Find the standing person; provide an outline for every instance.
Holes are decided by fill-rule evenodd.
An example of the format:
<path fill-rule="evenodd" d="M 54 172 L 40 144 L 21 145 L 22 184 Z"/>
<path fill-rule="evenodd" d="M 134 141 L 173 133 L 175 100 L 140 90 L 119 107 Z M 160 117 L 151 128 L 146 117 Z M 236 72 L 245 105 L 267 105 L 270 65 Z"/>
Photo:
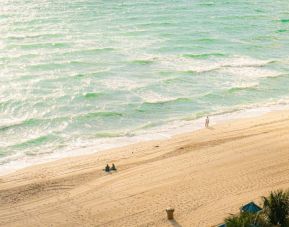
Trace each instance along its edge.
<path fill-rule="evenodd" d="M 208 128 L 209 126 L 209 117 L 207 115 L 205 123 L 205 127 Z"/>

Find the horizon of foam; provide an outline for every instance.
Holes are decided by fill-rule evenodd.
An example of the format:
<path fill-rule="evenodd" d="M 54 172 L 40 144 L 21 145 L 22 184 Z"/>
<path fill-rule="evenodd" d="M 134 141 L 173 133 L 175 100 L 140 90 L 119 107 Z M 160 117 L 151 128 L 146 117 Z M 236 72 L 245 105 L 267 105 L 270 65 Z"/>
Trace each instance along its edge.
<path fill-rule="evenodd" d="M 231 110 L 225 110 L 217 112 L 211 114 L 205 113 L 197 117 L 178 119 L 172 119 L 165 125 L 153 125 L 152 129 L 149 124 L 142 126 L 144 127 L 139 128 L 133 133 L 119 134 L 115 133 L 112 137 L 104 137 L 93 142 L 77 141 L 81 146 L 72 146 L 70 152 L 68 148 L 57 153 L 44 153 L 40 156 L 37 154 L 30 154 L 30 159 L 24 154 L 18 153 L 1 160 L 0 171 L 0 176 L 24 168 L 34 165 L 58 160 L 67 157 L 73 157 L 91 154 L 115 148 L 146 141 L 169 139 L 176 135 L 189 132 L 193 132 L 204 127 L 204 120 L 207 115 L 210 115 L 210 120 L 212 125 L 224 123 L 231 120 L 237 119 L 241 119 L 260 116 L 266 113 L 283 110 L 289 110 L 289 99 L 284 100 L 280 100 L 276 103 L 269 103 L 262 105 L 251 106 L 246 108 L 242 107 Z M 150 127 L 150 131 L 142 132 L 142 129 L 146 129 Z"/>

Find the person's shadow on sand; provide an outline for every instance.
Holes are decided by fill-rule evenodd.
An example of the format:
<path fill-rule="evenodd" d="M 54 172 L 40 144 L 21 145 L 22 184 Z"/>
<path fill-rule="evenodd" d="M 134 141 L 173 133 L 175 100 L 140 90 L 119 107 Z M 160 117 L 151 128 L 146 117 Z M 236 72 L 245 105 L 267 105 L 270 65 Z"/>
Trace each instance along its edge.
<path fill-rule="evenodd" d="M 210 130 L 214 130 L 216 129 L 210 126 L 207 126 L 209 127 L 205 127 Z"/>
<path fill-rule="evenodd" d="M 176 227 L 182 227 L 182 225 L 181 225 L 175 220 L 169 220 L 169 224 L 170 222 L 171 226 Z"/>

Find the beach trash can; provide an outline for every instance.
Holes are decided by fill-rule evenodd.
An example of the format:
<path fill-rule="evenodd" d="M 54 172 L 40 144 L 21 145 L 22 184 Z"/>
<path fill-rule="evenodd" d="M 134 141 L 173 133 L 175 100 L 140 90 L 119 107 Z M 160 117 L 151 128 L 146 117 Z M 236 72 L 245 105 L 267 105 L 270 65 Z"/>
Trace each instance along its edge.
<path fill-rule="evenodd" d="M 174 212 L 174 208 L 168 208 L 166 209 L 167 215 L 168 220 L 173 220 L 174 218 L 173 214 Z"/>

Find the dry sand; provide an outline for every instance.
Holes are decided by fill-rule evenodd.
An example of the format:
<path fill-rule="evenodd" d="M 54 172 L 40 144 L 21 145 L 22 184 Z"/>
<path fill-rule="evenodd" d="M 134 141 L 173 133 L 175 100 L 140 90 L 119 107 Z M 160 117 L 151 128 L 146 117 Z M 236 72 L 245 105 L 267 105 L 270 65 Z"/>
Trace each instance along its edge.
<path fill-rule="evenodd" d="M 0 178 L 0 226 L 123 226 L 211 226 L 222 222 L 229 213 L 236 213 L 242 204 L 252 201 L 260 202 L 260 196 L 266 195 L 272 190 L 282 188 L 289 188 L 289 111 L 283 111 L 266 115 L 256 118 L 236 121 L 213 126 L 213 128 L 201 130 L 192 133 L 181 135 L 165 141 L 155 141 L 142 143 L 83 157 L 69 158 L 24 169 Z M 118 172 L 106 174 L 102 170 L 106 163 L 115 163 L 118 168 Z M 171 222 L 167 221 L 165 211 L 167 207 L 175 207 L 175 221 Z"/>

